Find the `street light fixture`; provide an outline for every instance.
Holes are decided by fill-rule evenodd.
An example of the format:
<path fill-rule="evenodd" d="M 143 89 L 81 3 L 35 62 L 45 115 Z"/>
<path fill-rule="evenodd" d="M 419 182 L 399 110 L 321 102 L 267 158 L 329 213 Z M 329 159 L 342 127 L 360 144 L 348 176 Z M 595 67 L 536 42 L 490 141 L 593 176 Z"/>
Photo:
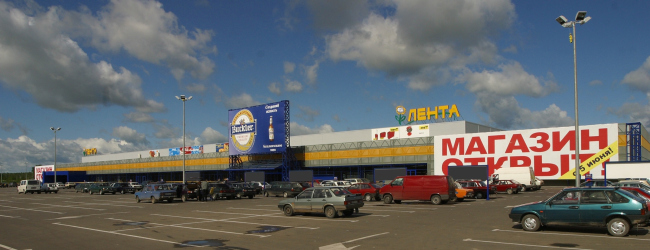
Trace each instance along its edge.
<path fill-rule="evenodd" d="M 57 153 L 56 136 L 56 132 L 61 130 L 61 128 L 60 127 L 55 129 L 54 127 L 49 128 L 53 131 L 54 131 L 55 139 L 54 143 L 55 147 L 54 164 L 54 183 L 56 183 L 57 182 L 56 177 L 57 177 L 56 168 L 56 159 Z"/>
<path fill-rule="evenodd" d="M 563 16 L 559 16 L 556 20 L 559 24 L 566 28 L 572 28 L 573 30 L 572 36 L 570 36 L 570 40 L 573 44 L 574 64 L 574 78 L 575 106 L 575 165 L 576 187 L 579 187 L 581 178 L 580 171 L 580 160 L 579 147 L 580 143 L 579 140 L 579 136 L 578 107 L 577 67 L 576 46 L 576 34 L 575 27 L 577 23 L 581 25 L 589 21 L 592 18 L 585 15 L 588 13 L 585 11 L 578 11 L 576 15 L 575 21 L 569 21 Z"/>
<path fill-rule="evenodd" d="M 186 176 L 185 171 L 186 173 L 185 158 L 185 146 L 186 148 L 185 141 L 185 102 L 191 100 L 192 98 L 192 96 L 190 96 L 186 98 L 185 95 L 180 95 L 180 98 L 179 96 L 175 96 L 177 99 L 182 101 L 183 103 L 183 147 L 181 150 L 183 157 L 183 168 L 182 172 L 183 174 L 183 178 L 182 180 L 185 185 L 186 182 Z"/>

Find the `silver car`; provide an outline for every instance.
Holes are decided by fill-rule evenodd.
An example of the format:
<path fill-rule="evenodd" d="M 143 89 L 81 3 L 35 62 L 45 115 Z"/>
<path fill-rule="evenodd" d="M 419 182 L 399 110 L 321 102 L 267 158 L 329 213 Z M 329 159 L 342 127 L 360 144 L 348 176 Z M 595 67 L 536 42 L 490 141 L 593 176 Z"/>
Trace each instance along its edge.
<path fill-rule="evenodd" d="M 294 198 L 282 200 L 278 203 L 278 208 L 283 211 L 286 216 L 291 216 L 297 213 L 324 213 L 329 218 L 334 218 L 338 216 L 347 216 L 351 215 L 361 207 L 364 205 L 362 197 L 359 195 L 351 193 L 343 187 L 313 187 L 304 190 Z"/>

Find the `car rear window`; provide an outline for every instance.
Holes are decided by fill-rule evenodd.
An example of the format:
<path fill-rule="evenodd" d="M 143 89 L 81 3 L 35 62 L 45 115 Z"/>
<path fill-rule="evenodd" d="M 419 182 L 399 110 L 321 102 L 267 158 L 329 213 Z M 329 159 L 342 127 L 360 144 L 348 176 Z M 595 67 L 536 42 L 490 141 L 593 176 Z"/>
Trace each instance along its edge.
<path fill-rule="evenodd" d="M 330 191 L 331 191 L 337 196 L 344 196 L 352 193 L 347 190 L 348 189 L 342 188 L 331 188 Z"/>

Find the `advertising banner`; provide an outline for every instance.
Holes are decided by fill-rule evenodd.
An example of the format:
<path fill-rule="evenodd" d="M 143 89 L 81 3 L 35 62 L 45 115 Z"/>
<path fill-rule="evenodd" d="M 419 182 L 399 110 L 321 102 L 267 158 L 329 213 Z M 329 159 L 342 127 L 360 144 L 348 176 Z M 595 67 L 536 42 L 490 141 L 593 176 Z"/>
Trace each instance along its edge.
<path fill-rule="evenodd" d="M 220 143 L 216 144 L 216 152 L 228 152 L 229 150 L 229 143 Z"/>
<path fill-rule="evenodd" d="M 54 165 L 47 165 L 45 166 L 36 166 L 34 170 L 35 174 L 35 175 L 34 179 L 38 180 L 42 182 L 43 182 L 43 172 L 50 171 L 54 171 Z"/>
<path fill-rule="evenodd" d="M 186 155 L 193 154 L 202 154 L 203 152 L 203 146 L 201 145 L 199 146 L 186 146 L 185 149 L 185 153 Z M 181 155 L 181 151 L 180 147 L 176 147 L 178 148 L 170 148 L 169 151 L 169 156 L 174 156 Z"/>
<path fill-rule="evenodd" d="M 285 126 L 285 117 L 284 113 L 286 105 L 288 105 L 288 100 L 279 102 L 260 105 L 241 109 L 229 110 L 229 120 L 230 124 L 229 137 L 229 155 L 236 155 L 266 153 L 276 153 L 285 152 L 287 146 L 285 142 L 286 135 Z"/>
<path fill-rule="evenodd" d="M 436 136 L 434 140 L 434 170 L 436 175 L 447 174 L 448 166 L 483 165 L 488 165 L 490 176 L 496 169 L 514 167 L 527 167 L 532 166 L 536 177 L 549 180 L 562 179 L 570 180 L 575 178 L 575 127 L 552 128 L 495 132 L 476 134 L 467 134 Z M 580 126 L 580 175 L 591 174 L 594 179 L 604 179 L 603 163 L 609 161 L 618 161 L 618 124 L 605 124 L 601 125 Z"/>
<path fill-rule="evenodd" d="M 395 127 L 384 128 L 372 129 L 371 132 L 372 140 L 384 140 L 399 139 L 419 137 L 429 137 L 429 124 L 425 125 L 415 125 Z"/>

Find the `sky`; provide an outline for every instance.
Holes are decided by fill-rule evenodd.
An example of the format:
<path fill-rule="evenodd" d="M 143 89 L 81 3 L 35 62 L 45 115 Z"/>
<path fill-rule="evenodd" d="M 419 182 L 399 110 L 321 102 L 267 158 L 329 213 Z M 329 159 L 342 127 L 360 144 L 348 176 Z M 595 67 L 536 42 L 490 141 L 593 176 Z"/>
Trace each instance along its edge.
<path fill-rule="evenodd" d="M 55 133 L 49 127 L 62 128 L 56 133 L 57 163 L 81 162 L 83 148 L 97 148 L 98 155 L 183 146 L 183 103 L 174 97 L 182 94 L 194 97 L 185 103 L 187 146 L 227 142 L 228 110 L 284 100 L 290 100 L 291 136 L 397 126 L 395 108 L 400 105 L 410 109 L 456 104 L 463 120 L 506 130 L 573 126 L 575 121 L 573 51 L 569 38 L 572 29 L 560 26 L 555 20 L 560 14 L 573 21 L 578 11 L 586 11 L 592 20 L 576 27 L 579 124 L 584 125 L 637 122 L 650 127 L 650 18 L 644 18 L 650 8 L 650 1 L 483 1 L 447 0 L 216 1 L 198 0 L 176 1 L 101 0 L 95 1 L 0 1 L 0 172 L 25 172 L 29 166 L 54 164 Z"/>

